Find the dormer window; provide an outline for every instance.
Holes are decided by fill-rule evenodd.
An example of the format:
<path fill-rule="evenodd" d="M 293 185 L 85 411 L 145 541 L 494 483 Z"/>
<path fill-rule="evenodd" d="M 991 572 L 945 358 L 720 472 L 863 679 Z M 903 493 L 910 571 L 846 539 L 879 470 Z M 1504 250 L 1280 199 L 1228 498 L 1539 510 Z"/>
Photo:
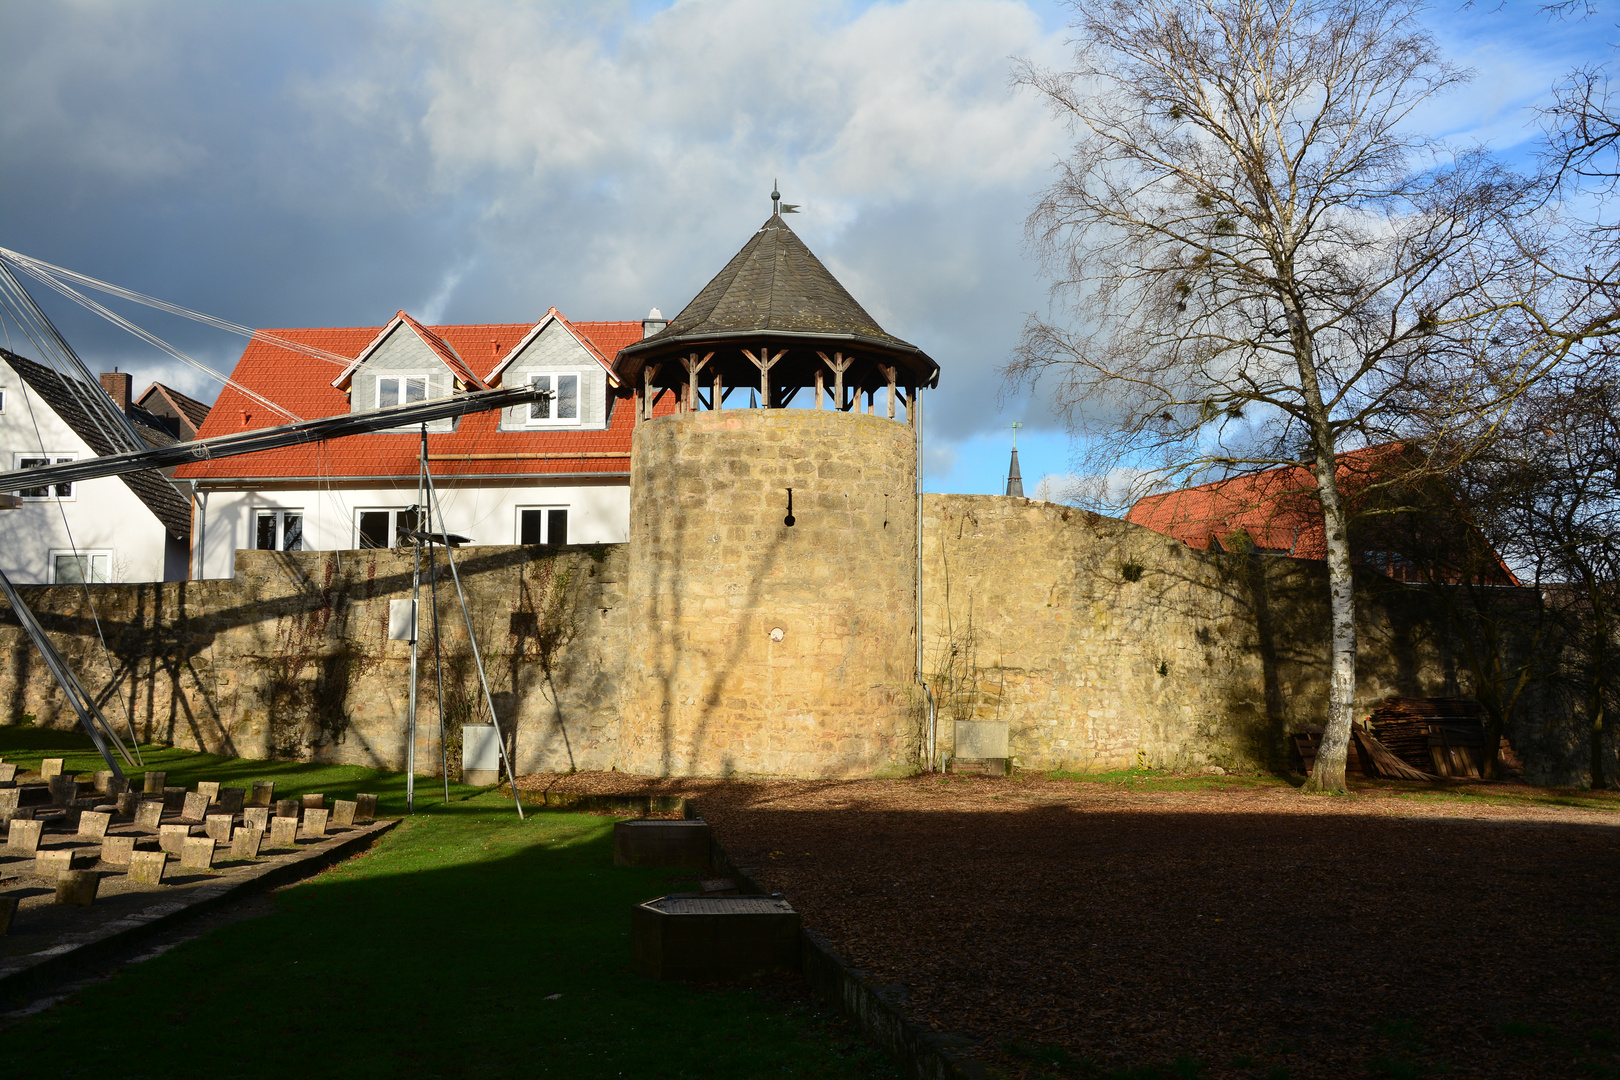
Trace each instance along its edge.
<path fill-rule="evenodd" d="M 533 425 L 551 425 L 578 424 L 580 420 L 580 375 L 576 372 L 550 372 L 530 375 L 529 380 L 532 385 L 550 393 L 549 399 L 530 402 L 528 424 Z"/>
<path fill-rule="evenodd" d="M 384 375 L 377 378 L 377 408 L 386 408 L 421 402 L 427 400 L 427 378 L 423 376 L 400 376 Z"/>

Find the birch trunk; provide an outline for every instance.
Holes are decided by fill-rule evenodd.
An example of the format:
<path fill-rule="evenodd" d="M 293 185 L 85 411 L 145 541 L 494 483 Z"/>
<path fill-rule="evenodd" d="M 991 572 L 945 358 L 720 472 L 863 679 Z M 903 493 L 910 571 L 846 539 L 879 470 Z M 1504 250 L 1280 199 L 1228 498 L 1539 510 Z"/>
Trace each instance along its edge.
<path fill-rule="evenodd" d="M 1333 454 L 1318 455 L 1317 476 L 1326 536 L 1331 631 L 1329 697 L 1325 728 L 1313 771 L 1302 789 L 1308 793 L 1342 793 L 1346 791 L 1345 773 L 1355 690 L 1357 645 L 1353 586 L 1354 582 L 1350 554 L 1347 517 L 1337 485 Z"/>

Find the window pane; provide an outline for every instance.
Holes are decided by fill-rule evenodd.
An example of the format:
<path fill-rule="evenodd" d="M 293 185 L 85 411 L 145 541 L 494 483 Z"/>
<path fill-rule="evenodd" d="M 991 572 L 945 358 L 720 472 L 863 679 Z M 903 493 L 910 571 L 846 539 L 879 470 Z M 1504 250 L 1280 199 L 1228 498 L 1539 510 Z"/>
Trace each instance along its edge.
<path fill-rule="evenodd" d="M 55 493 L 58 498 L 71 498 L 73 493 L 72 490 L 73 484 L 71 482 L 55 484 Z M 75 459 L 68 457 L 58 457 L 55 462 L 59 464 L 69 462 Z"/>
<path fill-rule="evenodd" d="M 285 513 L 283 517 L 283 541 L 282 550 L 289 551 L 303 550 L 302 535 L 302 519 L 300 513 Z"/>
<path fill-rule="evenodd" d="M 393 407 L 399 405 L 398 379 L 391 377 L 379 378 L 378 385 L 378 404 L 379 408 Z"/>
<path fill-rule="evenodd" d="M 543 511 L 533 509 L 519 510 L 519 544 L 533 545 L 542 543 L 542 531 Z"/>
<path fill-rule="evenodd" d="M 550 418 L 552 401 L 547 400 L 531 402 L 529 415 L 531 420 L 544 420 Z M 531 384 L 544 390 L 549 390 L 551 386 L 551 377 L 547 375 L 532 375 L 530 379 Z"/>
<path fill-rule="evenodd" d="M 87 556 L 59 555 L 55 557 L 55 581 L 59 584 L 82 584 L 85 580 Z"/>
<path fill-rule="evenodd" d="M 406 394 L 406 403 L 420 402 L 426 400 L 426 378 L 411 378 L 405 380 Z"/>
<path fill-rule="evenodd" d="M 359 547 L 364 548 L 384 548 L 390 545 L 390 513 L 386 511 L 364 511 L 359 516 Z"/>
<path fill-rule="evenodd" d="M 418 520 L 418 511 L 414 508 L 397 512 L 397 529 L 400 534 L 418 531 L 419 527 Z"/>
<path fill-rule="evenodd" d="M 560 419 L 577 419 L 579 415 L 578 388 L 578 375 L 562 375 L 557 377 L 556 417 Z"/>
<path fill-rule="evenodd" d="M 260 550 L 276 550 L 276 515 L 272 513 L 259 513 L 256 522 L 255 549 Z"/>
<path fill-rule="evenodd" d="M 563 509 L 556 509 L 547 511 L 547 544 L 559 545 L 567 543 L 567 511 Z"/>
<path fill-rule="evenodd" d="M 95 583 L 105 583 L 110 581 L 110 569 L 111 555 L 97 554 L 90 557 L 92 571 L 91 580 Z"/>
<path fill-rule="evenodd" d="M 19 493 L 22 498 L 47 498 L 49 494 L 48 488 L 44 486 L 21 489 Z M 31 458 L 25 457 L 20 459 L 20 469 L 38 468 L 48 464 L 48 460 L 43 458 Z"/>

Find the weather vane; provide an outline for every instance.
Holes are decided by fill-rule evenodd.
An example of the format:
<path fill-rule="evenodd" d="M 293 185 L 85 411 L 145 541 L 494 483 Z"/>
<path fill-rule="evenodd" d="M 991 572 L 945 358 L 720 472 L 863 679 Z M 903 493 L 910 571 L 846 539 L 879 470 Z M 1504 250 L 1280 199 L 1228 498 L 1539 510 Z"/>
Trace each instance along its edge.
<path fill-rule="evenodd" d="M 1013 421 L 1009 426 L 1013 433 L 1013 448 L 1016 450 L 1017 431 L 1024 426 L 1021 422 Z"/>
<path fill-rule="evenodd" d="M 773 179 L 773 189 L 771 196 L 773 203 L 773 214 L 777 215 L 791 213 L 798 213 L 800 204 L 780 204 L 781 195 L 777 188 L 779 184 Z"/>

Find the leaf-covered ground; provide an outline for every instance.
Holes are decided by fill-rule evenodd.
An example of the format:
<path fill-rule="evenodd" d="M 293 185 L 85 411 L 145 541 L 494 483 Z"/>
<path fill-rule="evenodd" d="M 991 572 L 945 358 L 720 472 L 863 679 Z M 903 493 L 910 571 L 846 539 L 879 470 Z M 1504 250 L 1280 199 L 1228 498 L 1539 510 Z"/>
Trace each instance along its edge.
<path fill-rule="evenodd" d="M 525 779 L 525 784 L 576 790 L 683 790 L 694 795 L 732 857 L 769 889 L 781 891 L 852 963 L 905 990 L 907 1010 L 921 1022 L 977 1040 L 968 1053 L 1015 1077 L 1454 1077 L 1616 1077 L 1620 1063 L 1620 800 L 1610 795 L 1477 785 L 1420 790 L 1384 783 L 1343 798 L 1306 797 L 1271 779 L 1168 780 L 1125 774 L 1103 782 L 1022 776 L 1007 780 L 932 777 L 844 782 L 650 782 L 613 773 Z"/>

